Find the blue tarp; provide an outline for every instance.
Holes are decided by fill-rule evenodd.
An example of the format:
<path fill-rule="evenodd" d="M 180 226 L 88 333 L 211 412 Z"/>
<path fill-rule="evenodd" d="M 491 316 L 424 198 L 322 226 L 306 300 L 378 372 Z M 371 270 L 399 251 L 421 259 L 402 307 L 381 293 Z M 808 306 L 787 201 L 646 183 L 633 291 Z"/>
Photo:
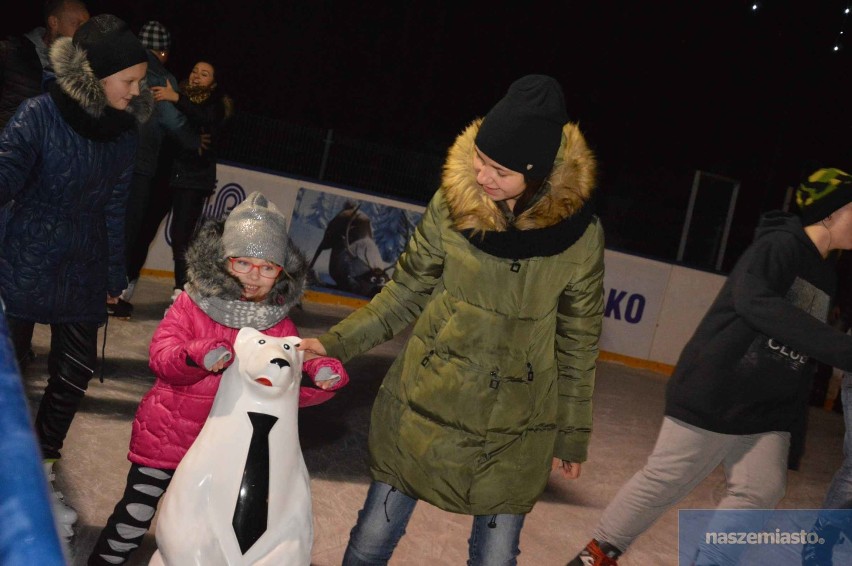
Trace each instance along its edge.
<path fill-rule="evenodd" d="M 57 533 L 54 526 L 40 454 L 31 422 L 27 402 L 9 336 L 7 323 L 0 303 L 0 566 L 43 565 L 49 566 L 65 564 Z"/>

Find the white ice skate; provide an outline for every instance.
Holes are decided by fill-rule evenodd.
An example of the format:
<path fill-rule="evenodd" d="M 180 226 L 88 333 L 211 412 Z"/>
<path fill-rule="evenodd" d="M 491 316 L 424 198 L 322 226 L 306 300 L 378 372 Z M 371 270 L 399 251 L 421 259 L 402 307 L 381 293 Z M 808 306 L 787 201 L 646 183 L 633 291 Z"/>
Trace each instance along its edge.
<path fill-rule="evenodd" d="M 128 283 L 128 286 L 119 297 L 125 301 L 130 302 L 135 291 L 136 286 L 138 282 L 138 279 L 134 279 Z"/>
<path fill-rule="evenodd" d="M 73 526 L 78 521 L 78 515 L 76 511 L 64 501 L 64 495 L 54 489 L 55 474 L 53 470 L 54 461 L 45 460 L 43 464 L 48 483 L 49 498 L 51 503 L 54 520 L 59 535 L 67 544 L 74 535 Z"/>

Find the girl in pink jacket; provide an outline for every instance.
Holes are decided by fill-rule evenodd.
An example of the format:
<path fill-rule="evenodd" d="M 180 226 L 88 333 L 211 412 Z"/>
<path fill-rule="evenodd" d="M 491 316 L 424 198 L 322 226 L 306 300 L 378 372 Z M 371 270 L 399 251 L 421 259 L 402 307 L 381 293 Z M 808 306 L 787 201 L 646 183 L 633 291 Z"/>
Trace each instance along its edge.
<path fill-rule="evenodd" d="M 88 560 L 89 565 L 122 564 L 140 544 L 152 521 L 159 500 L 164 493 L 176 468 L 205 423 L 218 388 L 222 371 L 233 361 L 233 342 L 241 327 L 253 327 L 271 336 L 298 336 L 298 329 L 286 315 L 301 297 L 308 268 L 304 257 L 288 238 L 284 216 L 262 194 L 255 192 L 235 208 L 225 221 L 209 221 L 201 227 L 187 253 L 188 283 L 169 309 L 155 332 L 150 345 L 150 366 L 156 375 L 155 385 L 142 399 L 134 420 L 128 458 L 132 462 L 125 491 L 102 532 Z M 330 399 L 336 390 L 348 382 L 348 376 L 338 360 L 326 357 L 314 357 L 304 362 L 303 371 L 311 382 L 300 389 L 300 407 L 318 404 Z"/>

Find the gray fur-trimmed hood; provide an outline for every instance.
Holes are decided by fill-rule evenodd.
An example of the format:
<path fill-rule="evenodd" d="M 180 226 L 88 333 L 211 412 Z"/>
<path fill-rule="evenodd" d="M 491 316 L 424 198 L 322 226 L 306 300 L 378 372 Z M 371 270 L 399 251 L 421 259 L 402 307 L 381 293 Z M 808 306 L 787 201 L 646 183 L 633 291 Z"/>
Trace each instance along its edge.
<path fill-rule="evenodd" d="M 242 295 L 242 288 L 239 282 L 227 272 L 222 236 L 225 221 L 208 219 L 199 229 L 186 254 L 188 284 L 192 286 L 194 292 L 203 297 L 214 297 L 226 300 L 239 300 Z M 285 264 L 282 272 L 269 294 L 267 303 L 284 308 L 288 311 L 301 300 L 305 285 L 308 269 L 306 258 L 298 248 L 288 239 L 289 246 L 285 253 Z"/>
<path fill-rule="evenodd" d="M 72 38 L 64 37 L 58 39 L 52 44 L 49 52 L 51 64 L 55 72 L 57 85 L 88 114 L 95 118 L 101 118 L 107 105 L 106 95 L 100 81 L 95 75 L 86 57 L 86 51 L 73 44 Z M 125 111 L 134 116 L 138 123 L 145 123 L 153 113 L 155 101 L 144 79 L 140 85 L 140 95 L 133 98 Z"/>

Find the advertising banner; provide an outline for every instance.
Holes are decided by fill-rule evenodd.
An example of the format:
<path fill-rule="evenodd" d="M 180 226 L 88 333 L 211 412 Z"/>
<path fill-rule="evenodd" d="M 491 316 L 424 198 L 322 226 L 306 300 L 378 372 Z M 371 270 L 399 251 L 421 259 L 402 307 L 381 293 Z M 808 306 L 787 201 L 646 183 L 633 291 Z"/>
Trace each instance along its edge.
<path fill-rule="evenodd" d="M 659 315 L 672 267 L 665 263 L 638 257 L 606 249 L 605 253 L 604 302 L 604 314 L 603 329 L 599 349 L 641 359 L 648 359 L 656 330 Z"/>
<path fill-rule="evenodd" d="M 290 235 L 295 244 L 307 254 L 312 272 L 311 287 L 332 289 L 370 299 L 389 281 L 396 261 L 423 213 L 384 204 L 301 187 L 298 193 L 290 227 Z"/>

